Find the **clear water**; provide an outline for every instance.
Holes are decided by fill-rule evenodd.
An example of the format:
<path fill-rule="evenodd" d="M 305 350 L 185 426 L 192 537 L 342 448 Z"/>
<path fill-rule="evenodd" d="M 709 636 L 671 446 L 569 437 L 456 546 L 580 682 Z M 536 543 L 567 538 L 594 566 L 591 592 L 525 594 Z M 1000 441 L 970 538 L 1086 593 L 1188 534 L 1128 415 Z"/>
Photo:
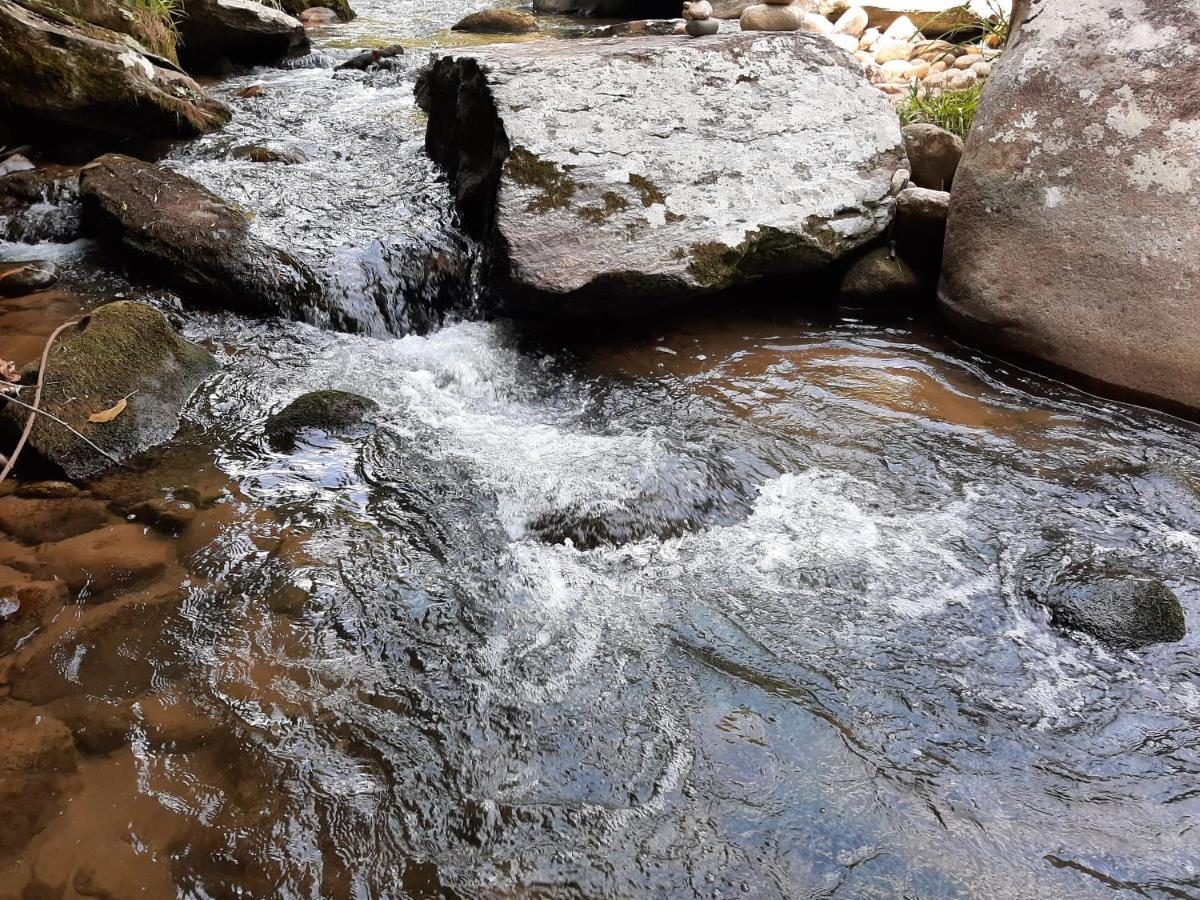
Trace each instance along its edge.
<path fill-rule="evenodd" d="M 761 315 L 687 319 L 586 340 L 450 311 L 405 337 L 431 286 L 406 268 L 439 252 L 471 271 L 472 250 L 455 232 L 444 187 L 423 155 L 409 64 L 398 72 L 334 74 L 328 70 L 262 70 L 220 85 L 221 94 L 263 83 L 267 97 L 232 101 L 239 112 L 226 132 L 177 149 L 168 161 L 252 210 L 261 236 L 304 253 L 362 311 L 365 335 L 222 315 L 180 314 L 188 335 L 216 347 L 223 370 L 194 403 L 185 435 L 144 474 L 114 477 L 95 489 L 118 494 L 133 476 L 167 494 L 212 488 L 198 519 L 176 540 L 163 627 L 120 632 L 120 653 L 106 655 L 65 628 L 52 656 L 81 697 L 134 712 L 128 742 L 85 765 L 81 799 L 26 852 L 23 864 L 77 834 L 76 856 L 111 853 L 125 877 L 188 897 L 1029 897 L 1200 896 L 1200 536 L 1200 429 L 1170 417 L 1095 398 L 976 355 L 919 324 Z M 1049 549 L 1074 558 L 1101 557 L 1161 576 L 1185 605 L 1186 640 L 1123 653 L 1057 630 L 1023 592 L 1026 560 Z M 357 390 L 382 404 L 382 425 L 367 438 L 312 438 L 287 455 L 269 448 L 263 419 L 302 391 Z M 321 35 L 427 36 L 468 9 L 377 0 L 351 29 Z M 300 147 L 310 161 L 289 167 L 230 160 L 224 148 L 270 140 Z M 154 735 L 163 707 L 176 711 L 170 741 Z"/>

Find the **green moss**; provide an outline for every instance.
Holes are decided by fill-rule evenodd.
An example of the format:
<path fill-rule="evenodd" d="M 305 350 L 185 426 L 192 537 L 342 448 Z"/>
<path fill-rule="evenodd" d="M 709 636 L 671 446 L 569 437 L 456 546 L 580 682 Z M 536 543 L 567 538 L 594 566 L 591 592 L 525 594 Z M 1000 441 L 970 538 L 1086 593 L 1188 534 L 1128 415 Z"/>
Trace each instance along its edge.
<path fill-rule="evenodd" d="M 505 164 L 505 169 L 509 177 L 518 185 L 538 189 L 542 194 L 528 202 L 526 209 L 532 212 L 546 212 L 553 209 L 568 208 L 578 188 L 565 169 L 552 162 L 541 158 L 522 147 L 516 147 L 511 152 Z"/>
<path fill-rule="evenodd" d="M 310 429 L 322 431 L 332 434 L 344 434 L 358 426 L 378 409 L 378 405 L 368 398 L 353 393 L 334 390 L 327 390 L 307 393 L 295 399 L 282 410 L 268 418 L 265 430 L 273 445 L 288 446 L 300 432 Z"/>
<path fill-rule="evenodd" d="M 722 284 L 728 281 L 736 271 L 736 265 L 739 258 L 739 251 L 719 242 L 699 242 L 691 245 L 688 271 L 700 285 L 707 286 Z"/>
<path fill-rule="evenodd" d="M 644 206 L 649 207 L 656 203 L 665 203 L 666 196 L 653 182 L 641 175 L 631 173 L 628 178 L 628 182 L 638 194 Z"/>
<path fill-rule="evenodd" d="M 815 248 L 812 241 L 801 235 L 784 232 L 774 228 L 764 227 L 752 232 L 747 232 L 743 241 L 734 248 L 719 242 L 701 242 L 691 245 L 688 271 L 699 284 L 706 287 L 725 287 L 739 280 L 750 279 L 771 274 L 817 266 L 828 261 L 829 255 L 824 249 L 823 238 L 819 237 Z"/>
<path fill-rule="evenodd" d="M 629 203 L 624 197 L 613 191 L 607 191 L 602 196 L 602 204 L 583 207 L 577 211 L 581 217 L 594 224 L 602 224 L 615 214 L 628 208 Z"/>

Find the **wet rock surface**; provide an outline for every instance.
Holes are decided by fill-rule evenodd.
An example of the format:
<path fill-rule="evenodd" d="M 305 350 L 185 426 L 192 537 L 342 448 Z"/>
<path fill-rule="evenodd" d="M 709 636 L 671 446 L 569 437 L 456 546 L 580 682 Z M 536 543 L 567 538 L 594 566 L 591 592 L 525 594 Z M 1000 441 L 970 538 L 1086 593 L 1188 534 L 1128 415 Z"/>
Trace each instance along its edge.
<path fill-rule="evenodd" d="M 941 296 L 941 306 L 954 323 L 987 344 L 1024 354 L 1146 398 L 1200 410 L 1200 346 L 1193 337 L 1200 329 L 1200 218 L 1192 201 L 1200 170 L 1195 93 L 1196 63 L 1179 57 L 1179 48 L 1200 43 L 1200 3 L 1172 0 L 1146 6 L 1109 0 L 1040 0 L 1017 29 L 982 101 L 951 198 Z M 1138 72 L 1157 73 L 1157 78 L 1138 79 Z"/>
<path fill-rule="evenodd" d="M 160 312 L 142 304 L 123 301 L 99 307 L 74 328 L 64 333 L 49 353 L 41 408 L 62 419 L 120 461 L 172 437 L 178 427 L 181 408 L 201 381 L 217 368 L 214 358 L 204 350 L 177 335 Z M 57 423 L 39 416 L 32 430 L 27 451 L 73 478 L 87 477 L 109 466 L 110 461 Z M 7 434 L 23 428 L 28 412 L 10 403 L 1 415 Z M 22 399 L 30 403 L 38 364 L 32 363 L 22 371 Z M 124 399 L 125 407 L 109 421 L 90 422 L 88 417 L 112 409 Z"/>
<path fill-rule="evenodd" d="M 334 435 L 346 435 L 362 430 L 362 426 L 378 409 L 378 404 L 368 398 L 344 391 L 329 390 L 313 392 L 300 396 L 267 420 L 265 431 L 274 446 L 289 447 L 302 432 L 312 430 Z"/>
<path fill-rule="evenodd" d="M 310 44 L 302 22 L 276 8 L 250 0 L 184 0 L 178 26 L 181 40 L 180 57 L 187 66 L 206 66 L 224 60 L 247 64 L 261 64 L 304 52 Z"/>
<path fill-rule="evenodd" d="M 68 242 L 77 238 L 81 229 L 77 173 L 72 169 L 36 169 L 14 173 L 0 178 L 0 239 L 30 243 L 42 241 Z"/>
<path fill-rule="evenodd" d="M 962 139 L 948 131 L 935 125 L 924 123 L 916 123 L 904 127 L 903 133 L 913 184 L 920 188 L 941 191 L 951 191 L 953 179 L 963 153 L 964 143 Z"/>
<path fill-rule="evenodd" d="M 56 266 L 52 262 L 39 260 L 15 264 L 0 264 L 0 296 L 18 296 L 46 289 L 54 285 L 57 280 Z"/>
<path fill-rule="evenodd" d="M 517 10 L 502 8 L 495 8 L 470 13 L 453 26 L 451 30 L 480 33 L 519 34 L 530 33 L 538 30 L 536 19 L 530 14 Z"/>
<path fill-rule="evenodd" d="M 932 287 L 928 282 L 924 283 L 910 265 L 890 246 L 882 246 L 873 249 L 850 263 L 839 284 L 838 295 L 839 302 L 851 306 L 861 307 L 886 306 L 900 310 L 910 309 L 926 295 L 932 298 Z"/>
<path fill-rule="evenodd" d="M 141 269 L 180 292 L 187 301 L 203 306 L 228 308 L 249 315 L 277 315 L 322 320 L 322 290 L 307 266 L 287 252 L 268 246 L 249 234 L 246 214 L 190 179 L 172 171 L 126 156 L 108 153 L 83 169 L 81 184 L 86 223 L 93 232 L 118 243 Z"/>
<path fill-rule="evenodd" d="M 74 19 L 42 0 L 0 0 L 0 82 L 6 87 L 0 94 L 0 109 L 6 116 L 19 117 L 29 131 L 91 131 L 152 138 L 196 135 L 219 126 L 229 119 L 229 108 L 211 98 L 168 59 L 143 48 L 128 36 Z"/>
<path fill-rule="evenodd" d="M 1184 614 L 1179 599 L 1160 579 L 1128 572 L 1091 561 L 1061 563 L 1061 557 L 1034 560 L 1032 567 L 1035 573 L 1027 588 L 1028 596 L 1048 609 L 1053 624 L 1065 632 L 1076 631 L 1090 635 L 1108 646 L 1119 649 L 1136 649 L 1159 643 L 1181 641 L 1186 633 Z"/>
<path fill-rule="evenodd" d="M 513 307 L 560 313 L 601 309 L 613 315 L 641 310 L 639 301 L 687 298 L 771 276 L 795 275 L 825 266 L 880 234 L 892 216 L 891 180 L 903 157 L 900 129 L 888 101 L 869 85 L 854 62 L 819 36 L 791 35 L 724 35 L 693 42 L 665 38 L 556 42 L 488 48 L 438 59 L 426 74 L 418 93 L 429 112 L 427 152 L 447 169 L 467 229 L 488 238 L 511 274 L 509 297 Z"/>

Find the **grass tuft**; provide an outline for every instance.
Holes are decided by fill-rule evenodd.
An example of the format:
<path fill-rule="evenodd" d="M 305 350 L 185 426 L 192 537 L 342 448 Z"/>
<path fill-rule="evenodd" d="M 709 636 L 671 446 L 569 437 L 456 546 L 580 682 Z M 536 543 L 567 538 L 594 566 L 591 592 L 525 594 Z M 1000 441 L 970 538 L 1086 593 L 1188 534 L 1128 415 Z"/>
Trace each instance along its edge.
<path fill-rule="evenodd" d="M 983 89 L 982 82 L 965 89 L 929 91 L 915 81 L 896 109 L 903 125 L 922 123 L 934 124 L 966 140 L 975 116 Z"/>
<path fill-rule="evenodd" d="M 126 0 L 133 11 L 150 50 L 175 61 L 178 36 L 177 19 L 184 14 L 181 0 Z"/>

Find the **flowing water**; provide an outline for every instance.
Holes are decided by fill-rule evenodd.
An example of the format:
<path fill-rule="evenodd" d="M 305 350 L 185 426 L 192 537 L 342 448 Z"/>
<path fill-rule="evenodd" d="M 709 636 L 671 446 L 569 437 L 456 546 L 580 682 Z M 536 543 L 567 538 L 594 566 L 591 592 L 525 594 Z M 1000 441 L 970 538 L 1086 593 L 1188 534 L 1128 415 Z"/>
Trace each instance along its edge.
<path fill-rule="evenodd" d="M 444 186 L 421 151 L 422 124 L 411 99 L 418 51 L 391 72 L 262 69 L 219 85 L 238 111 L 229 129 L 175 150 L 166 161 L 254 211 L 257 233 L 308 256 L 366 333 L 342 335 L 299 324 L 176 311 L 188 336 L 214 347 L 224 366 L 195 400 L 180 439 L 134 471 L 117 471 L 90 488 L 97 497 L 185 497 L 197 512 L 173 539 L 146 531 L 139 552 L 166 560 L 150 581 L 86 602 L 105 586 L 87 584 L 43 629 L 13 639 L 31 659 L 9 675 L 11 699 L 73 722 L 103 751 L 85 755 L 66 810 L 0 873 L 0 895 L 67 879 L 68 897 L 108 884 L 114 896 L 377 897 L 1200 897 L 1200 429 L 1163 415 L 1095 398 L 971 353 L 924 325 L 775 313 L 686 319 L 588 340 L 502 321 L 474 321 L 475 250 L 456 233 Z M 1160 576 L 1183 601 L 1188 637 L 1126 653 L 1054 628 L 1024 590 L 1032 561 L 1047 555 L 1109 562 Z M 310 436 L 285 453 L 265 440 L 263 420 L 302 391 L 355 390 L 382 404 L 378 429 L 346 439 Z M 356 24 L 320 33 L 329 54 L 363 42 L 426 41 L 468 9 L 374 0 Z M 68 287 L 84 295 L 137 290 L 97 271 L 94 249 L 60 247 Z M 284 143 L 309 157 L 297 166 L 239 162 L 227 152 L 244 143 Z M 234 93 L 253 83 L 269 92 L 247 101 Z"/>

